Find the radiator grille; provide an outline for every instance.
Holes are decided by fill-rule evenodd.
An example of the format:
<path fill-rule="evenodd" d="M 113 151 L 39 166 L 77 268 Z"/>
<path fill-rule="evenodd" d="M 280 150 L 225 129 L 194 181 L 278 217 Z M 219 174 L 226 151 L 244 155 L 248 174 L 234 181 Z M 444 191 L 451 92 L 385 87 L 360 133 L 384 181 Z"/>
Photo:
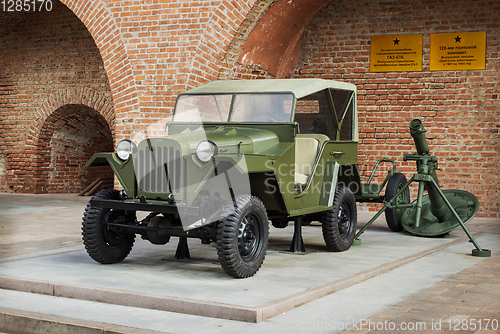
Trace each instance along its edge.
<path fill-rule="evenodd" d="M 170 145 L 155 145 L 151 144 L 152 152 L 148 145 L 140 145 L 137 155 L 136 164 L 136 172 L 139 188 L 141 191 L 157 193 L 171 193 L 169 192 L 179 193 L 181 186 L 181 149 Z"/>

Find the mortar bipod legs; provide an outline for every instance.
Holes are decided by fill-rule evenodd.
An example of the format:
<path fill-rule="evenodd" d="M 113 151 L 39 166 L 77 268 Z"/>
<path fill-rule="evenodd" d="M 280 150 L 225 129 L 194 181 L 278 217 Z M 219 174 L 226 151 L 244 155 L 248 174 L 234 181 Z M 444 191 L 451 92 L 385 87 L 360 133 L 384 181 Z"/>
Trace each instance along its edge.
<path fill-rule="evenodd" d="M 360 245 L 361 241 L 359 238 L 372 223 L 388 208 L 404 208 L 412 206 L 412 204 L 399 204 L 391 205 L 409 186 L 414 180 L 414 176 L 395 194 L 395 196 L 388 201 L 383 200 L 384 206 L 378 211 L 374 217 L 372 217 L 368 223 L 364 225 L 362 229 L 356 234 L 354 240 L 353 245 Z"/>
<path fill-rule="evenodd" d="M 384 201 L 384 205 L 377 213 L 356 235 L 353 245 L 360 245 L 361 241 L 359 238 L 372 223 L 388 208 L 396 208 L 401 209 L 405 208 L 416 207 L 416 215 L 418 219 L 415 220 L 415 225 L 419 227 L 420 221 L 423 197 L 423 182 L 428 182 L 433 184 L 439 195 L 443 200 L 447 207 L 453 215 L 468 237 L 470 242 L 476 247 L 472 251 L 472 256 L 487 257 L 491 256 L 491 251 L 486 249 L 482 249 L 469 231 L 460 217 L 438 185 L 433 178 L 426 175 L 422 177 L 418 174 L 415 174 L 407 183 L 404 187 L 402 187 L 394 197 L 388 201 Z M 416 202 L 408 204 L 399 204 L 391 205 L 394 201 L 411 183 L 415 181 L 415 175 L 419 183 L 419 193 Z"/>
<path fill-rule="evenodd" d="M 475 239 L 465 225 L 460 217 L 439 187 L 436 183 L 434 179 L 431 178 L 431 181 L 435 187 L 441 197 L 449 209 L 455 217 L 466 234 L 468 236 L 469 240 L 476 248 L 472 250 L 472 255 L 479 257 L 491 257 L 491 250 L 483 249 L 481 248 Z"/>

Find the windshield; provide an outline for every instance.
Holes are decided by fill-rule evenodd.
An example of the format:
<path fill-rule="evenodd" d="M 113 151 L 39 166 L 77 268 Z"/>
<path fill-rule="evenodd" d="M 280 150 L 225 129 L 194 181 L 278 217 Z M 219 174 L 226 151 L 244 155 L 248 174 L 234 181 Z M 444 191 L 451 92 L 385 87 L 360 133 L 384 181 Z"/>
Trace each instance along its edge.
<path fill-rule="evenodd" d="M 177 102 L 173 118 L 173 122 L 191 122 L 195 123 L 210 122 L 243 122 L 250 123 L 254 122 L 271 123 L 283 123 L 290 122 L 291 118 L 293 103 L 293 95 L 288 93 L 284 94 L 215 94 L 193 95 L 181 95 Z"/>

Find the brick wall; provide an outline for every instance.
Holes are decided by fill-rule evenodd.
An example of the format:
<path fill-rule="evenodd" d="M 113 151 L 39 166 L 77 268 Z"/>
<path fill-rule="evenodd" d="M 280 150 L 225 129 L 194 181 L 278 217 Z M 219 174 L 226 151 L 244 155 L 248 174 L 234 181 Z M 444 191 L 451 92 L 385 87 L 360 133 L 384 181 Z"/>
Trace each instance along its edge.
<path fill-rule="evenodd" d="M 421 118 L 427 130 L 428 142 L 432 153 L 440 159 L 439 181 L 444 188 L 464 189 L 473 193 L 479 198 L 481 206 L 479 216 L 500 217 L 499 151 L 500 69 L 500 3 L 496 1 L 457 0 L 453 1 L 333 1 L 324 9 L 317 13 L 304 33 L 299 62 L 288 77 L 296 78 L 315 77 L 347 81 L 358 85 L 360 142 L 359 149 L 359 163 L 365 182 L 377 159 L 388 157 L 396 160 L 398 169 L 410 177 L 415 170 L 414 163 L 402 162 L 403 153 L 413 153 L 415 149 L 408 128 L 409 121 L 414 118 Z M 486 71 L 429 71 L 430 33 L 487 31 Z M 423 68 L 421 72 L 370 73 L 370 36 L 389 34 L 423 34 Z M 255 79 L 275 77 L 264 68 L 256 66 L 245 66 L 233 61 L 225 72 L 227 76 L 233 78 Z M 385 177 L 387 168 L 382 168 L 376 180 L 381 181 Z M 241 51 L 242 46 L 235 45 L 234 55 Z M 412 198 L 416 197 L 416 186 L 412 190 Z"/>
<path fill-rule="evenodd" d="M 82 157 L 77 156 L 94 146 L 86 144 L 92 139 L 99 138 L 107 140 L 107 149 L 112 148 L 113 144 L 110 127 L 114 128 L 114 113 L 111 102 L 111 93 L 103 63 L 98 50 L 88 31 L 79 19 L 61 3 L 55 2 L 51 12 L 36 12 L 22 15 L 11 13 L 10 21 L 3 15 L 3 21 L 12 23 L 3 27 L 0 43 L 0 109 L 1 143 L 0 159 L 5 167 L 3 173 L 0 165 L 0 189 L 5 191 L 56 192 L 78 191 L 85 184 L 81 177 L 75 181 L 75 174 L 68 170 L 75 169 L 76 175 L 82 176 L 81 166 L 73 169 L 75 162 L 81 165 Z M 66 121 L 55 122 L 54 113 L 65 104 L 86 104 L 79 112 L 64 114 L 69 111 L 63 108 L 59 111 Z M 87 134 L 80 137 L 79 142 L 72 141 L 68 136 L 77 134 L 85 123 L 75 126 L 71 118 L 89 120 Z M 91 122 L 90 119 L 106 117 L 104 122 Z M 66 190 L 54 183 L 68 184 Z M 66 153 L 66 167 L 60 159 Z M 47 180 L 40 177 L 51 174 Z M 96 151 L 100 150 L 102 145 L 97 145 Z M 87 160 L 90 153 L 85 153 Z"/>
<path fill-rule="evenodd" d="M 235 78 L 272 78 L 266 67 L 238 62 L 248 36 L 272 6 L 289 0 L 203 1 L 149 1 L 63 0 L 64 6 L 54 1 L 54 11 L 21 15 L 0 15 L 0 125 L 7 150 L 0 153 L 0 179 L 15 180 L 22 191 L 31 190 L 22 181 L 41 164 L 39 135 L 48 117 L 66 104 L 84 105 L 101 114 L 109 125 L 115 141 L 127 137 L 139 137 L 151 133 L 160 133 L 165 120 L 170 117 L 176 95 L 188 88 L 216 79 Z M 440 181 L 445 188 L 469 189 L 481 199 L 481 215 L 499 216 L 498 152 L 499 68 L 499 1 L 445 0 L 387 1 L 334 0 L 325 9 L 320 1 L 314 1 L 320 10 L 309 23 L 302 37 L 300 60 L 288 77 L 321 77 L 348 81 L 358 85 L 360 117 L 360 164 L 364 174 L 378 158 L 389 156 L 397 160 L 399 168 L 407 174 L 413 172 L 414 166 L 402 162 L 402 154 L 415 151 L 408 133 L 408 122 L 415 117 L 421 118 L 429 132 L 431 151 L 441 159 Z M 429 72 L 429 33 L 487 30 L 487 69 L 482 71 Z M 424 33 L 424 56 L 423 71 L 410 73 L 369 73 L 370 35 Z M 269 37 L 268 44 L 281 43 Z"/>
<path fill-rule="evenodd" d="M 0 42 L 8 35 L 13 27 L 19 22 L 24 19 L 27 14 L 24 12 L 8 12 L 0 11 Z"/>
<path fill-rule="evenodd" d="M 47 118 L 39 134 L 38 150 L 43 153 L 37 161 L 35 176 L 37 183 L 36 191 L 52 193 L 78 193 L 98 178 L 113 179 L 113 173 L 110 167 L 95 167 L 85 168 L 84 164 L 97 152 L 108 152 L 113 151 L 113 140 L 111 132 L 106 120 L 91 108 L 82 105 L 66 104 L 58 109 Z"/>
<path fill-rule="evenodd" d="M 115 73 L 108 70 L 117 116 L 117 140 L 130 136 L 143 136 L 153 128 L 157 134 L 170 115 L 177 95 L 185 90 L 218 78 L 222 66 L 235 34 L 251 9 L 254 0 L 242 1 L 173 1 L 169 2 L 147 1 L 142 2 L 120 1 L 95 2 L 95 5 L 88 5 L 91 10 L 95 6 L 106 6 L 106 12 L 110 12 L 112 16 L 108 21 L 114 23 L 119 36 L 117 43 L 122 42 L 125 50 L 124 60 L 129 61 L 133 74 L 132 84 L 127 85 L 126 91 L 137 95 L 138 102 L 137 106 L 125 108 L 116 101 L 116 96 L 123 96 L 122 89 L 114 90 Z M 93 33 L 89 27 L 103 56 L 105 67 L 111 67 L 115 57 L 107 57 L 106 43 L 98 41 L 105 38 L 100 33 Z M 80 10 L 80 1 L 65 1 L 69 8 L 82 13 L 78 16 L 85 22 L 91 15 Z M 111 25 L 103 20 L 102 24 Z"/>
<path fill-rule="evenodd" d="M 481 202 L 480 216 L 500 216 L 499 152 L 500 68 L 500 1 L 457 0 L 453 1 L 336 1 L 317 14 L 305 33 L 301 59 L 291 77 L 317 77 L 347 81 L 358 85 L 360 142 L 359 151 L 359 163 L 366 176 L 377 159 L 388 157 L 397 161 L 398 167 L 409 177 L 415 170 L 414 163 L 402 162 L 403 153 L 413 153 L 415 149 L 407 126 L 412 118 L 420 118 L 424 123 L 431 153 L 437 156 L 442 170 L 438 175 L 442 187 L 463 189 L 474 193 Z M 465 32 L 469 31 L 487 31 L 486 70 L 452 71 L 429 71 L 430 33 Z M 369 73 L 370 36 L 388 34 L 423 34 L 423 68 L 421 72 Z"/>

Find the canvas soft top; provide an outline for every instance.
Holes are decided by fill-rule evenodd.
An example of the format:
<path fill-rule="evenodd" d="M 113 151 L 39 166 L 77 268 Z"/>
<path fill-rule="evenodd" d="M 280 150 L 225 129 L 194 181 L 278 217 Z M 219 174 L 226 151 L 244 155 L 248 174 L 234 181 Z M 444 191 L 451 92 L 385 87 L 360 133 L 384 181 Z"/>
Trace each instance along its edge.
<path fill-rule="evenodd" d="M 235 93 L 293 93 L 297 99 L 310 95 L 314 93 L 328 88 L 352 91 L 356 92 L 356 86 L 353 84 L 332 80 L 318 79 L 311 78 L 309 79 L 272 79 L 250 80 L 228 80 L 214 81 L 199 87 L 190 90 L 182 94 L 188 94 Z"/>

